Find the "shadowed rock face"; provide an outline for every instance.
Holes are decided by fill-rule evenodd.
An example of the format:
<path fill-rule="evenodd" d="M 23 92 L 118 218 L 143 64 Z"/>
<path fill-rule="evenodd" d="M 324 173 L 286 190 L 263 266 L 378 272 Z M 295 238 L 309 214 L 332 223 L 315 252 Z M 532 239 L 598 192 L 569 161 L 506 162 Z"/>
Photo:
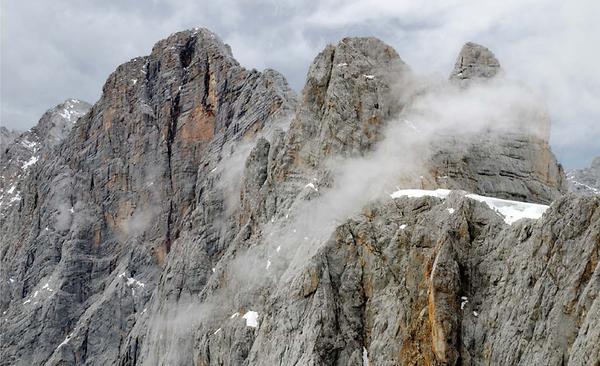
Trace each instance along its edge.
<path fill-rule="evenodd" d="M 335 165 L 371 157 L 386 138 L 385 134 L 421 96 L 414 76 L 392 48 L 375 38 L 347 38 L 324 49 L 314 60 L 298 101 L 280 73 L 247 71 L 234 60 L 228 46 L 206 29 L 179 32 L 157 43 L 149 56 L 130 60 L 108 77 L 102 96 L 61 143 L 16 184 L 21 197 L 2 212 L 0 246 L 0 302 L 0 364 L 93 365 L 364 365 L 365 358 L 374 365 L 511 364 L 593 364 L 599 360 L 598 329 L 600 306 L 597 300 L 600 204 L 596 197 L 559 197 L 540 220 L 523 220 L 508 226 L 490 207 L 455 191 L 446 200 L 431 197 L 390 199 L 387 194 L 342 216 L 328 215 L 346 202 L 332 201 L 341 186 L 361 177 L 359 170 L 349 180 L 340 180 Z M 562 173 L 544 140 L 519 132 L 464 142 L 447 135 L 431 154 L 425 154 L 421 173 L 428 188 L 447 187 L 527 201 L 549 202 L 562 193 Z M 463 48 L 464 65 L 494 65 L 486 49 L 477 51 Z M 445 168 L 448 179 L 435 180 Z M 399 185 L 415 177 L 401 177 Z"/>

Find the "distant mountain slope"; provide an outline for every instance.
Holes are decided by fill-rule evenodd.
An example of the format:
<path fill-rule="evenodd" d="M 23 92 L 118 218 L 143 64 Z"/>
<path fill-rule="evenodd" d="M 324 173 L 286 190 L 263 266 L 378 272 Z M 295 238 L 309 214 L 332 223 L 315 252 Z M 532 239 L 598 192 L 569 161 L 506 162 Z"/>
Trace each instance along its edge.
<path fill-rule="evenodd" d="M 46 111 L 37 124 L 33 128 L 14 137 L 11 142 L 2 147 L 3 153 L 0 157 L 0 169 L 2 173 L 0 177 L 0 212 L 17 202 L 20 198 L 19 183 L 29 171 L 40 159 L 45 160 L 52 158 L 52 149 L 64 139 L 72 128 L 74 123 L 91 108 L 91 104 L 75 99 L 69 99 L 64 102 Z"/>
<path fill-rule="evenodd" d="M 600 157 L 594 158 L 590 167 L 588 168 L 574 170 L 567 172 L 567 178 L 570 190 L 574 192 L 586 194 L 600 194 Z"/>
<path fill-rule="evenodd" d="M 5 151 L 8 146 L 20 133 L 20 132 L 12 130 L 10 130 L 3 126 L 0 126 L 0 157 L 3 155 Z"/>

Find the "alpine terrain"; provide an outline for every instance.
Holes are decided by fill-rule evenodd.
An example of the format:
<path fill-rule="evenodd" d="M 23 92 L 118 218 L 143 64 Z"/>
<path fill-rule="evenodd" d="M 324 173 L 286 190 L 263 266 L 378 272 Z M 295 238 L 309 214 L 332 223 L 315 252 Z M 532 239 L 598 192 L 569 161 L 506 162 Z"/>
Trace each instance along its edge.
<path fill-rule="evenodd" d="M 106 79 L 100 99 L 93 105 L 72 98 L 45 113 L 35 128 L 17 135 L 1 129 L 0 188 L 0 365 L 600 365 L 600 163 L 597 158 L 590 169 L 566 174 L 549 147 L 550 119 L 542 103 L 518 82 L 507 78 L 493 52 L 480 45 L 466 42 L 447 78 L 425 77 L 414 72 L 389 45 L 375 38 L 345 38 L 319 52 L 310 66 L 303 90 L 297 95 L 277 70 L 247 70 L 234 59 L 230 47 L 211 31 L 198 28 L 173 34 L 155 44 L 150 54 L 122 64 Z M 569 193 L 569 185 L 577 192 L 583 186 L 588 194 Z"/>

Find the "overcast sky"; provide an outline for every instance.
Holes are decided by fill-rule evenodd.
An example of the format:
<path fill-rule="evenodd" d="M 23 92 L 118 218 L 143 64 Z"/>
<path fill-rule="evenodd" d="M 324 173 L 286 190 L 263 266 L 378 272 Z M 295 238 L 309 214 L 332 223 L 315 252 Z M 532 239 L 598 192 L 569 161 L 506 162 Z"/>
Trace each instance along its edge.
<path fill-rule="evenodd" d="M 588 166 L 592 157 L 600 154 L 600 0 L 475 0 L 418 1 L 410 0 L 381 1 L 335 0 L 305 1 L 270 0 L 258 1 L 226 0 L 196 1 L 188 0 L 51 0 L 0 0 L 1 36 L 1 126 L 24 130 L 35 124 L 44 111 L 72 96 L 93 103 L 99 98 L 103 83 L 116 66 L 137 56 L 148 54 L 156 41 L 176 31 L 197 27 L 206 27 L 220 35 L 232 48 L 235 57 L 247 68 L 273 68 L 283 73 L 295 90 L 302 88 L 309 64 L 323 47 L 346 36 L 376 36 L 393 46 L 404 60 L 418 73 L 448 75 L 463 43 L 472 41 L 482 44 L 494 51 L 509 77 L 520 80 L 544 96 L 553 119 L 551 143 L 560 161 L 568 168 Z"/>

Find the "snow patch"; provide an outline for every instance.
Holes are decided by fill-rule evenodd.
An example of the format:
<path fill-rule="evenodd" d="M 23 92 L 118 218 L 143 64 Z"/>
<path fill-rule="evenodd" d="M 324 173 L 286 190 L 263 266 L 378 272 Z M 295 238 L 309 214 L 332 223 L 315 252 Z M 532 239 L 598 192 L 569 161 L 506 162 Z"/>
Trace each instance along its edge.
<path fill-rule="evenodd" d="M 34 151 L 37 145 L 37 143 L 36 142 L 32 142 L 26 139 L 24 139 L 21 141 L 21 145 L 31 150 L 32 148 Z"/>
<path fill-rule="evenodd" d="M 65 345 L 70 341 L 72 334 L 69 334 L 65 339 L 57 348 L 58 349 Z"/>
<path fill-rule="evenodd" d="M 453 208 L 448 208 L 447 211 L 451 214 L 453 214 L 455 211 L 455 209 Z"/>
<path fill-rule="evenodd" d="M 466 197 L 482 202 L 486 203 L 488 207 L 497 212 L 504 217 L 505 222 L 510 225 L 519 220 L 524 218 L 535 219 L 539 219 L 548 208 L 550 206 L 539 204 L 522 202 L 502 199 L 477 195 L 475 194 L 467 194 Z"/>
<path fill-rule="evenodd" d="M 309 183 L 304 187 L 307 188 L 311 188 L 316 192 L 318 192 L 318 190 L 313 183 Z"/>
<path fill-rule="evenodd" d="M 129 286 L 133 286 L 134 285 L 138 287 L 145 287 L 145 284 L 137 280 L 132 277 L 129 277 L 127 280 L 126 284 Z"/>
<path fill-rule="evenodd" d="M 367 366 L 369 365 L 368 352 L 366 348 L 364 347 L 363 346 L 362 358 L 362 362 L 363 366 Z"/>
<path fill-rule="evenodd" d="M 348 64 L 344 62 L 343 63 L 339 63 L 338 62 L 337 67 L 341 67 L 348 66 Z"/>
<path fill-rule="evenodd" d="M 365 74 L 363 75 L 366 79 L 371 80 L 372 80 L 376 77 L 373 75 L 369 75 Z"/>
<path fill-rule="evenodd" d="M 214 335 L 218 334 L 221 330 L 221 328 L 219 328 L 212 334 Z"/>
<path fill-rule="evenodd" d="M 550 206 L 539 204 L 531 203 L 508 200 L 474 194 L 466 194 L 465 197 L 484 203 L 490 208 L 502 216 L 505 222 L 510 225 L 519 220 L 524 218 L 535 219 L 539 219 L 548 208 Z M 449 194 L 451 190 L 443 189 L 430 190 L 412 189 L 402 189 L 391 194 L 391 198 L 399 198 L 404 196 L 409 197 L 419 197 L 430 196 L 445 199 Z"/>
<path fill-rule="evenodd" d="M 246 326 L 249 327 L 254 327 L 254 328 L 258 327 L 258 313 L 254 311 L 249 311 L 242 316 L 245 320 L 246 318 Z"/>

